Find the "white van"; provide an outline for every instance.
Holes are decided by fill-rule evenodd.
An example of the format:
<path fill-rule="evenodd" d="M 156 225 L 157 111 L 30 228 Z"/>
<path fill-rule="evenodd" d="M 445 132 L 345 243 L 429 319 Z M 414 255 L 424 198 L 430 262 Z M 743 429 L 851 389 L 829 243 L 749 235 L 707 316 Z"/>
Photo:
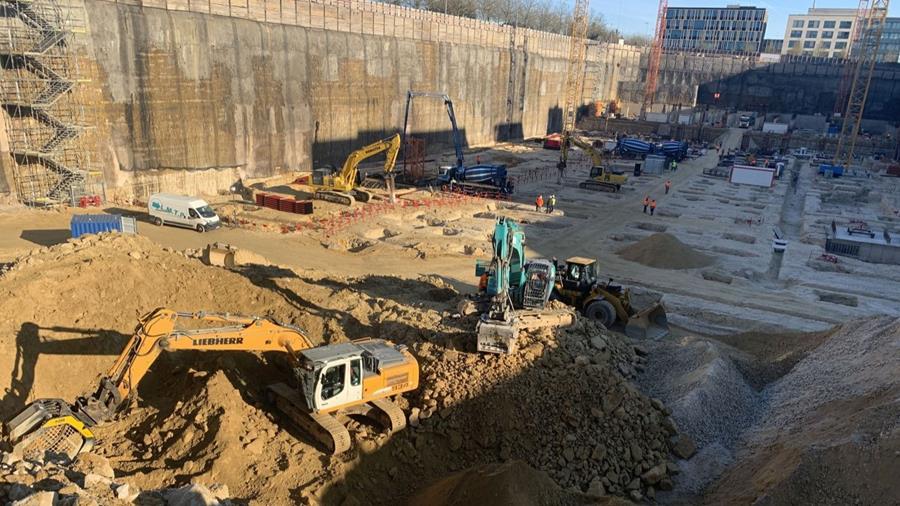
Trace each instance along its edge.
<path fill-rule="evenodd" d="M 202 232 L 220 227 L 220 219 L 206 201 L 193 197 L 170 194 L 160 193 L 151 195 L 148 202 L 148 211 L 155 224 L 161 226 L 166 223 L 193 229 Z"/>

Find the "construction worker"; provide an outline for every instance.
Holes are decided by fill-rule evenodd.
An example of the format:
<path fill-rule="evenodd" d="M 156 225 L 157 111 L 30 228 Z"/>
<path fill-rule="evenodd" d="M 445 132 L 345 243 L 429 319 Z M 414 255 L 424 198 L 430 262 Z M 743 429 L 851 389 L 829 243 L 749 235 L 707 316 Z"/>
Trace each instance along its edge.
<path fill-rule="evenodd" d="M 650 203 L 650 198 L 649 196 L 645 196 L 645 197 L 643 200 L 643 213 L 646 214 L 647 212 L 648 207 Z"/>
<path fill-rule="evenodd" d="M 489 275 L 488 272 L 484 272 L 481 276 L 479 280 L 479 284 L 478 289 L 479 293 L 483 293 L 486 292 L 489 279 Z"/>
<path fill-rule="evenodd" d="M 542 195 L 540 194 L 539 194 L 536 199 L 535 204 L 535 208 L 536 212 L 540 212 L 544 204 L 544 200 Z"/>
<path fill-rule="evenodd" d="M 653 216 L 657 205 L 657 203 L 655 199 L 652 199 L 650 203 L 650 212 L 651 216 Z"/>
<path fill-rule="evenodd" d="M 671 187 L 671 180 L 667 180 L 665 183 L 665 194 L 668 194 Z"/>
<path fill-rule="evenodd" d="M 553 212 L 556 204 L 556 198 L 555 194 L 551 194 L 547 202 L 546 207 L 546 212 L 549 214 Z"/>
<path fill-rule="evenodd" d="M 677 161 L 674 159 L 673 159 L 670 166 L 671 169 L 674 173 L 677 169 L 677 165 L 678 167 Z"/>

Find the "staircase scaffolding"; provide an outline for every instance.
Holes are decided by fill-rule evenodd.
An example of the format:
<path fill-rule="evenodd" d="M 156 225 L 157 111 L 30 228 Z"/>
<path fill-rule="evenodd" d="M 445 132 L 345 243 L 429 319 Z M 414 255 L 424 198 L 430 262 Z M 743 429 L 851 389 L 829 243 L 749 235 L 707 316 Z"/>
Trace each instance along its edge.
<path fill-rule="evenodd" d="M 77 81 L 77 62 L 71 47 L 71 38 L 83 25 L 83 6 L 72 0 L 0 0 L 0 106 L 4 110 L 14 167 L 15 188 L 20 201 L 35 205 L 55 204 L 77 198 L 89 173 L 87 151 L 75 141 L 82 132 L 83 110 L 73 92 Z"/>

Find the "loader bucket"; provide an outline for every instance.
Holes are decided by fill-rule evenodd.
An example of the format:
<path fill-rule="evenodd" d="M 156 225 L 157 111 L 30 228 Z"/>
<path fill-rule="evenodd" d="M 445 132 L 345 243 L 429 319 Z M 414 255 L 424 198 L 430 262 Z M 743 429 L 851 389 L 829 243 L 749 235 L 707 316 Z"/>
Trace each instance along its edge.
<path fill-rule="evenodd" d="M 13 454 L 28 460 L 54 460 L 73 461 L 79 453 L 89 451 L 94 444 L 94 436 L 91 430 L 80 420 L 76 417 L 67 403 L 60 399 L 42 399 L 32 403 L 6 424 L 6 432 L 13 447 Z"/>
<path fill-rule="evenodd" d="M 626 325 L 625 330 L 626 335 L 634 339 L 651 339 L 656 340 L 669 335 L 669 328 L 666 311 L 661 303 L 657 303 L 636 313 L 630 317 Z"/>

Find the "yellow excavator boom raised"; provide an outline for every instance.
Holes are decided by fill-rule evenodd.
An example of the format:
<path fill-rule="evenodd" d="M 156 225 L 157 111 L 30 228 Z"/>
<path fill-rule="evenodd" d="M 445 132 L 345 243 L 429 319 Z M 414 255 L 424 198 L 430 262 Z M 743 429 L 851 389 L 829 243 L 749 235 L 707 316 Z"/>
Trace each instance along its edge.
<path fill-rule="evenodd" d="M 592 166 L 603 166 L 604 162 L 604 159 L 600 151 L 596 149 L 588 142 L 574 135 L 567 135 L 563 140 L 561 148 L 563 151 L 562 158 L 567 161 L 569 143 L 573 144 L 583 150 L 588 154 L 592 161 Z"/>
<path fill-rule="evenodd" d="M 347 157 L 340 171 L 334 174 L 325 176 L 318 180 L 314 176 L 313 185 L 316 189 L 315 198 L 351 206 L 354 200 L 367 201 L 371 198 L 369 193 L 357 186 L 359 171 L 359 164 L 364 160 L 381 153 L 385 152 L 384 172 L 386 176 L 392 175 L 401 144 L 400 134 L 395 134 L 390 137 L 372 143 L 354 151 Z"/>

